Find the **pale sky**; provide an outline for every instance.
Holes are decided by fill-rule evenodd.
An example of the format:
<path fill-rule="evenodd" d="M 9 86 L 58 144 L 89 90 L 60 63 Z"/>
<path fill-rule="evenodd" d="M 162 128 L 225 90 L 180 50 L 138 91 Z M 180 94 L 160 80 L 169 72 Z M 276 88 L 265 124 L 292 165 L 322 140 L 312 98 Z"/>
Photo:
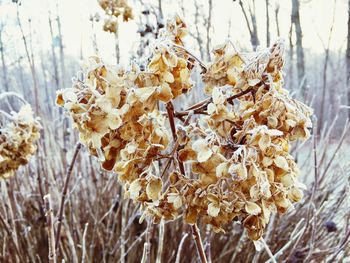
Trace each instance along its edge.
<path fill-rule="evenodd" d="M 80 55 L 80 46 L 83 45 L 83 54 L 85 58 L 94 54 L 92 43 L 92 31 L 89 16 L 97 12 L 103 17 L 102 9 L 98 5 L 96 0 L 23 0 L 20 12 L 25 31 L 29 33 L 28 18 L 32 18 L 32 29 L 34 33 L 33 48 L 36 53 L 50 48 L 51 39 L 49 34 L 48 17 L 48 9 L 53 15 L 57 14 L 56 4 L 58 1 L 58 11 L 61 17 L 63 38 L 66 53 L 78 59 Z M 347 22 L 347 0 L 301 0 L 301 21 L 304 38 L 304 47 L 309 52 L 320 53 L 324 51 L 322 40 L 326 46 L 333 17 L 333 9 L 335 3 L 335 17 L 333 33 L 331 43 L 331 49 L 337 51 L 346 47 Z M 231 40 L 238 46 L 249 49 L 249 36 L 245 21 L 238 3 L 231 0 L 213 0 L 214 6 L 212 11 L 213 27 L 211 40 L 213 45 L 220 44 L 226 40 L 228 33 L 228 22 L 230 18 L 232 23 L 230 34 Z M 5 23 L 6 32 L 5 45 L 11 56 L 16 50 L 23 53 L 23 46 L 16 21 L 16 5 L 8 1 L 3 0 L 0 6 L 0 21 Z M 127 63 L 133 46 L 135 47 L 138 39 L 137 31 L 138 27 L 135 21 L 120 24 L 119 30 L 122 62 Z M 270 0 L 271 5 L 270 12 L 271 32 L 272 40 L 277 37 L 274 14 L 275 1 L 279 1 L 280 6 L 279 20 L 281 32 L 281 37 L 288 38 L 290 19 L 291 0 L 275 0 Z M 103 19 L 95 27 L 100 55 L 107 61 L 114 62 L 114 35 L 102 31 Z M 262 46 L 266 45 L 265 34 L 266 29 L 265 0 L 256 0 L 256 4 L 258 27 L 258 32 Z M 170 16 L 181 12 L 179 6 L 180 1 L 163 0 L 163 7 L 165 16 Z M 185 19 L 189 27 L 193 26 L 193 0 L 184 0 L 186 13 Z M 134 15 L 138 16 L 142 9 L 138 0 L 128 0 L 129 4 L 134 10 Z M 207 0 L 197 0 L 199 4 L 203 6 L 203 16 L 207 16 Z M 189 37 L 188 42 L 191 48 L 195 50 L 194 41 Z M 145 0 L 142 2 L 155 4 L 159 1 Z"/>

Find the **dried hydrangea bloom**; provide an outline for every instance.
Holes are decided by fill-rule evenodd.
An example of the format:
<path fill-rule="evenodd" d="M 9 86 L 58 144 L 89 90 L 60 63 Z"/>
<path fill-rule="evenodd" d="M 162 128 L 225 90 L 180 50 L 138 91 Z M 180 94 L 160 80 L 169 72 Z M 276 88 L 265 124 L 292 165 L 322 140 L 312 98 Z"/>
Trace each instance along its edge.
<path fill-rule="evenodd" d="M 213 50 L 214 56 L 214 61 L 210 63 L 207 72 L 203 76 L 203 80 L 206 84 L 205 91 L 207 94 L 211 94 L 214 86 L 219 87 L 223 86 L 227 84 L 232 85 L 238 85 L 238 81 L 241 80 L 240 75 L 243 69 L 243 63 L 242 55 L 236 52 L 232 52 L 229 48 L 228 43 L 226 43 L 217 47 Z"/>
<path fill-rule="evenodd" d="M 169 21 L 154 45 L 153 55 L 146 69 L 142 71 L 134 65 L 128 69 L 106 65 L 99 58 L 92 58 L 84 71 L 83 78 L 75 82 L 72 88 L 59 91 L 57 98 L 57 104 L 67 109 L 80 133 L 80 139 L 88 148 L 93 155 L 98 156 L 104 169 L 115 172 L 124 187 L 125 196 L 140 204 L 144 212 L 142 218 L 149 215 L 155 223 L 165 220 L 171 220 L 181 217 L 190 225 L 200 220 L 211 225 L 216 232 L 224 231 L 225 225 L 233 221 L 242 222 L 251 240 L 258 240 L 262 235 L 272 213 L 284 213 L 303 197 L 303 185 L 298 180 L 298 166 L 289 152 L 291 140 L 306 139 L 309 135 L 311 108 L 291 98 L 283 86 L 282 74 L 284 43 L 280 39 L 270 47 L 250 54 L 238 53 L 227 44 L 214 49 L 215 58 L 202 74 L 208 99 L 193 106 L 184 112 L 173 112 L 171 101 L 178 97 L 183 96 L 192 88 L 191 74 L 193 59 L 185 47 L 183 38 L 187 31 L 186 24 L 176 17 Z M 166 105 L 167 112 L 162 111 L 162 104 Z"/>
<path fill-rule="evenodd" d="M 2 179 L 11 177 L 20 166 L 28 163 L 30 158 L 36 152 L 36 142 L 40 137 L 40 132 L 41 126 L 38 118 L 34 118 L 32 110 L 29 105 L 24 105 L 18 113 L 14 112 L 12 114 L 9 122 L 5 126 L 0 128 L 0 178 Z"/>
<path fill-rule="evenodd" d="M 191 89 L 193 84 L 190 78 L 192 67 L 192 63 L 187 53 L 181 50 L 184 42 L 183 38 L 187 35 L 187 31 L 186 26 L 177 15 L 174 19 L 167 21 L 165 29 L 160 32 L 160 39 L 154 46 L 153 56 L 148 66 L 149 72 L 153 73 L 155 78 L 157 79 L 157 83 L 164 89 L 171 90 L 172 98 L 175 98 L 184 93 L 186 93 Z"/>
<path fill-rule="evenodd" d="M 133 19 L 132 8 L 128 5 L 126 0 L 98 0 L 99 4 L 105 12 L 106 16 L 105 22 L 103 28 L 104 31 L 112 33 L 117 33 L 118 29 L 118 16 L 122 16 L 124 22 L 126 22 L 132 19 Z"/>
<path fill-rule="evenodd" d="M 279 40 L 270 48 L 249 56 L 229 53 L 226 45 L 215 50 L 216 57 L 202 78 L 207 84 L 207 90 L 211 95 L 211 101 L 207 108 L 207 123 L 211 129 L 208 134 L 206 126 L 201 127 L 202 133 L 207 137 L 199 139 L 193 135 L 182 151 L 182 160 L 191 163 L 193 173 L 198 172 L 201 185 L 208 185 L 206 189 L 201 192 L 201 204 L 195 207 L 196 212 L 186 211 L 190 216 L 189 222 L 197 221 L 193 218 L 202 215 L 217 231 L 222 230 L 222 226 L 234 218 L 242 222 L 247 229 L 250 238 L 256 240 L 260 238 L 272 212 L 284 213 L 291 207 L 293 203 L 301 200 L 303 185 L 297 181 L 298 169 L 293 157 L 289 153 L 289 142 L 298 139 L 306 139 L 309 135 L 311 109 L 302 103 L 290 98 L 287 91 L 282 88 L 283 42 Z M 216 201 L 208 202 L 206 197 L 211 193 L 207 189 L 219 186 L 220 190 Z M 214 151 L 220 158 L 202 158 Z M 226 202 L 230 203 L 230 209 L 221 209 Z M 216 179 L 212 174 L 211 167 L 216 167 Z M 198 141 L 204 141 L 199 153 Z M 196 152 L 197 159 L 190 154 L 183 155 L 187 153 Z M 243 58 L 237 64 L 237 58 Z"/>
<path fill-rule="evenodd" d="M 103 30 L 107 32 L 113 33 L 117 33 L 118 29 L 118 20 L 112 17 L 106 18 L 103 26 Z"/>

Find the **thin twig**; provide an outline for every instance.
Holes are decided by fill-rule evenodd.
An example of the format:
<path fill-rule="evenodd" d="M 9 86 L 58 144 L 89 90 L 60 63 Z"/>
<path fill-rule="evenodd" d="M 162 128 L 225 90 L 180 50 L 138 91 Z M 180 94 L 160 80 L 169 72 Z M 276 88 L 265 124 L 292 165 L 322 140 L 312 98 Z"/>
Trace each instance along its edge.
<path fill-rule="evenodd" d="M 184 47 L 179 45 L 173 44 L 173 47 L 180 49 L 184 51 L 198 62 L 204 71 L 204 74 L 208 70 L 204 62 L 191 52 L 189 50 Z"/>
<path fill-rule="evenodd" d="M 17 98 L 22 102 L 24 103 L 22 104 L 28 104 L 28 103 L 23 97 L 18 94 L 14 92 L 5 92 L 1 94 L 0 95 L 0 100 L 4 99 L 8 97 L 13 97 Z"/>
<path fill-rule="evenodd" d="M 50 194 L 48 194 L 44 196 L 45 212 L 47 227 L 48 237 L 49 255 L 49 262 L 52 263 L 52 262 L 55 263 L 57 262 L 57 258 L 55 246 L 55 242 L 54 225 L 53 226 L 54 221 L 54 217 L 52 212 L 51 203 L 51 199 Z"/>
<path fill-rule="evenodd" d="M 12 233 L 6 223 L 1 214 L 0 215 L 0 220 L 4 227 L 4 228 L 9 236 L 11 241 L 13 242 L 16 253 L 20 261 L 21 262 L 25 262 L 22 257 L 21 252 L 20 254 L 18 246 L 13 237 Z"/>
<path fill-rule="evenodd" d="M 82 249 L 82 263 L 84 263 L 86 259 L 86 238 L 88 227 L 88 223 L 86 223 L 85 226 L 83 234 Z"/>
<path fill-rule="evenodd" d="M 178 251 L 177 251 L 175 263 L 180 263 L 180 258 L 183 245 L 188 235 L 188 233 L 185 233 L 181 240 L 179 244 Z"/>
<path fill-rule="evenodd" d="M 334 160 L 343 143 L 345 138 L 348 131 L 348 126 L 349 122 L 348 118 L 344 127 L 343 134 L 342 132 L 341 139 L 339 141 L 338 145 L 331 158 L 327 164 L 326 168 L 325 169 L 320 178 L 320 186 L 324 180 L 325 176 L 326 175 Z"/>
<path fill-rule="evenodd" d="M 164 220 L 161 220 L 160 224 L 159 225 L 159 240 L 156 263 L 161 263 L 162 261 L 163 248 L 164 238 L 164 230 L 165 226 L 164 224 Z"/>
<path fill-rule="evenodd" d="M 262 242 L 267 253 L 273 263 L 277 263 L 277 262 L 273 254 L 267 244 L 264 239 L 261 239 L 261 243 Z"/>
<path fill-rule="evenodd" d="M 58 224 L 57 229 L 55 246 L 56 250 L 58 249 L 60 238 L 60 234 L 63 217 L 63 213 L 65 201 L 65 199 L 67 195 L 69 182 L 76 159 L 80 149 L 81 149 L 82 144 L 78 142 L 76 145 L 74 153 L 70 164 L 68 169 L 64 186 L 62 193 L 61 201 L 59 210 L 58 219 Z"/>
<path fill-rule="evenodd" d="M 0 110 L 0 114 L 1 114 L 10 120 L 14 120 L 13 116 L 12 116 L 6 112 L 2 110 Z"/>

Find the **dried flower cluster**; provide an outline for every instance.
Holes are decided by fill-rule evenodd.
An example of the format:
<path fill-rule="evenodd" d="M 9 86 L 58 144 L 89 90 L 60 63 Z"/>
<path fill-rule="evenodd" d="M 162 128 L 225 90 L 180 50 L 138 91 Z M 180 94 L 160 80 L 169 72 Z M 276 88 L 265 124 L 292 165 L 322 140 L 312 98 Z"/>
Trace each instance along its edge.
<path fill-rule="evenodd" d="M 127 22 L 132 19 L 133 19 L 132 8 L 128 5 L 126 0 L 98 0 L 99 4 L 105 12 L 107 18 L 105 20 L 103 30 L 107 32 L 113 33 L 117 33 L 118 27 L 118 17 L 122 15 L 123 21 Z"/>
<path fill-rule="evenodd" d="M 223 231 L 224 225 L 234 220 L 243 223 L 251 239 L 258 240 L 262 235 L 272 212 L 284 213 L 303 197 L 302 184 L 297 181 L 298 169 L 293 157 L 289 154 L 290 142 L 299 139 L 306 139 L 309 135 L 311 109 L 300 102 L 290 98 L 287 91 L 282 88 L 283 82 L 282 75 L 284 44 L 280 39 L 270 48 L 249 54 L 238 53 L 231 50 L 228 43 L 214 50 L 215 58 L 202 74 L 208 99 L 198 103 L 183 112 L 173 110 L 172 100 L 190 90 L 193 84 L 190 77 L 194 61 L 191 53 L 186 50 L 183 39 L 187 31 L 184 23 L 177 17 L 168 22 L 155 45 L 152 58 L 146 70 L 141 72 L 135 64 L 128 69 L 106 65 L 98 58 L 91 58 L 82 80 L 77 80 L 72 88 L 61 90 L 57 97 L 57 104 L 68 110 L 80 134 L 81 141 L 87 146 L 92 154 L 99 157 L 104 169 L 116 172 L 124 185 L 126 196 L 141 204 L 145 216 L 151 216 L 156 223 L 162 219 L 169 220 L 182 216 L 187 223 L 194 224 L 199 219 L 213 227 L 214 231 Z M 162 103 L 166 104 L 167 112 L 161 111 Z"/>
<path fill-rule="evenodd" d="M 13 112 L 11 116 L 11 121 L 4 126 L 0 128 L 0 178 L 2 179 L 11 177 L 20 166 L 28 163 L 30 157 L 35 153 L 36 149 L 35 143 L 40 137 L 40 132 L 41 126 L 38 119 L 33 117 L 33 113 L 31 107 L 28 105 L 24 105 L 18 113 Z"/>

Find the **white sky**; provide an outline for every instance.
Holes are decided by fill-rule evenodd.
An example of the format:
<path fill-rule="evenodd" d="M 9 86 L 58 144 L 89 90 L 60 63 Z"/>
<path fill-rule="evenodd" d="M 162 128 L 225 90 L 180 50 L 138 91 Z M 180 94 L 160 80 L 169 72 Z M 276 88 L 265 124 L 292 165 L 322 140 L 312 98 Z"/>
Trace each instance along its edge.
<path fill-rule="evenodd" d="M 320 53 L 324 51 L 322 40 L 326 46 L 333 15 L 333 8 L 335 2 L 335 21 L 331 45 L 331 49 L 337 51 L 346 47 L 347 22 L 347 0 L 301 0 L 301 21 L 304 38 L 304 47 L 310 52 Z M 63 38 L 66 53 L 78 59 L 80 55 L 80 46 L 83 45 L 83 57 L 93 55 L 91 24 L 89 20 L 90 15 L 97 12 L 103 16 L 102 10 L 98 5 L 96 0 L 58 0 L 58 11 L 61 17 Z M 228 36 L 228 22 L 230 18 L 232 23 L 230 37 L 237 46 L 249 48 L 249 36 L 245 21 L 238 3 L 231 0 L 214 0 L 213 15 L 212 45 L 221 44 Z M 56 0 L 23 0 L 20 12 L 26 33 L 30 32 L 27 19 L 32 18 L 32 29 L 34 33 L 33 48 L 36 53 L 50 48 L 51 39 L 49 34 L 48 17 L 49 8 L 53 15 L 57 15 Z M 23 45 L 16 22 L 16 5 L 8 1 L 3 0 L 0 6 L 0 21 L 6 24 L 6 40 L 5 46 L 11 55 L 16 51 L 23 52 Z M 281 31 L 281 36 L 287 39 L 289 30 L 290 18 L 291 0 L 270 0 L 271 4 L 270 17 L 272 39 L 277 37 L 274 14 L 275 1 L 279 1 L 280 7 L 279 19 Z M 120 24 L 120 39 L 122 62 L 127 62 L 130 56 L 130 51 L 136 44 L 138 37 L 136 32 L 138 28 L 135 21 Z M 114 39 L 113 35 L 102 31 L 102 21 L 95 25 L 100 53 L 105 60 L 114 62 Z M 265 0 L 256 0 L 258 31 L 261 43 L 265 45 L 266 28 L 265 7 Z M 180 1 L 163 0 L 164 15 L 182 14 L 179 7 Z M 184 0 L 186 13 L 185 20 L 190 28 L 193 21 L 193 0 Z M 141 9 L 139 1 L 129 0 L 129 4 L 134 8 L 134 15 L 138 16 Z M 204 11 L 203 16 L 207 16 L 207 0 L 198 0 Z M 144 3 L 158 3 L 154 0 L 143 0 Z M 193 40 L 189 39 L 189 44 L 195 49 Z"/>

